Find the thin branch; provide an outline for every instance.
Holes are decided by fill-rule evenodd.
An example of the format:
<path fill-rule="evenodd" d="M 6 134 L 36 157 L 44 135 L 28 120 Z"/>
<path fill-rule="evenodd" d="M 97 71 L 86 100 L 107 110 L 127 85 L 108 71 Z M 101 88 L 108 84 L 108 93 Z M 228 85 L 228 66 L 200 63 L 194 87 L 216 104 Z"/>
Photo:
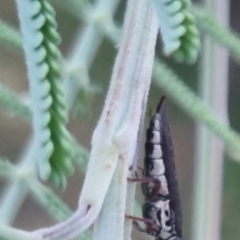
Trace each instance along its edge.
<path fill-rule="evenodd" d="M 3 240 L 22 240 L 42 240 L 41 236 L 35 233 L 33 233 L 16 229 L 14 228 L 2 225 L 0 225 L 0 239 Z"/>
<path fill-rule="evenodd" d="M 196 142 L 195 169 L 194 180 L 194 200 L 193 223 L 193 230 L 192 235 L 194 239 L 199 240 L 205 239 L 208 240 L 218 240 L 221 233 L 221 216 L 223 166 L 224 156 L 224 144 L 204 126 L 198 124 L 197 129 Z M 203 49 L 200 84 L 200 93 L 204 101 L 210 105 L 218 115 L 223 123 L 227 125 L 228 123 L 227 117 L 228 95 L 228 55 L 225 49 L 221 48 L 214 43 L 212 39 L 205 35 Z M 228 25 L 229 13 L 229 1 L 225 0 L 219 1 L 214 0 L 206 2 L 205 4 L 208 10 L 213 12 L 217 16 L 220 22 L 226 26 Z M 201 25 L 208 24 L 208 22 L 204 21 Z M 218 32 L 216 28 L 214 32 Z"/>
<path fill-rule="evenodd" d="M 20 33 L 7 23 L 2 20 L 0 20 L 0 42 L 6 46 L 10 49 L 13 49 L 17 51 L 18 52 L 22 52 L 22 42 Z"/>
<path fill-rule="evenodd" d="M 193 12 L 196 18 L 197 24 L 200 29 L 205 33 L 209 35 L 214 41 L 225 48 L 225 49 L 229 51 L 230 56 L 232 56 L 239 64 L 240 60 L 240 39 L 238 34 L 225 26 L 221 25 L 219 21 L 211 14 L 202 8 L 199 7 L 195 5 L 192 9 Z"/>
<path fill-rule="evenodd" d="M 155 83 L 166 91 L 190 116 L 206 125 L 214 134 L 221 138 L 225 145 L 228 149 L 231 156 L 235 156 L 234 160 L 240 162 L 240 155 L 239 151 L 240 141 L 239 135 L 234 130 L 230 128 L 221 121 L 211 109 L 206 106 L 203 102 L 190 88 L 186 86 L 180 78 L 169 68 L 164 64 L 156 60 L 155 62 L 154 71 Z"/>
<path fill-rule="evenodd" d="M 142 100 L 148 93 L 150 83 L 156 37 L 158 25 L 154 15 L 146 3 L 139 1 L 129 1 L 124 28 L 124 36 L 120 50 L 120 56 L 123 60 L 119 59 L 119 69 L 127 69 L 129 63 L 134 69 L 134 80 L 129 90 L 133 93 L 130 96 L 130 105 L 135 107 L 129 107 L 129 114 L 127 110 L 125 116 L 122 120 L 126 122 L 121 134 L 124 138 L 124 150 L 121 154 L 121 159 L 119 159 L 118 164 L 100 215 L 96 223 L 94 231 L 94 239 L 123 239 L 123 233 L 122 231 L 125 214 L 125 204 L 133 206 L 133 198 L 130 202 L 126 202 L 126 180 L 128 167 L 133 165 L 132 159 L 134 158 L 136 148 L 137 136 L 133 137 L 138 131 L 134 132 L 135 130 L 133 126 L 139 126 L 141 117 L 145 108 L 146 101 Z M 130 235 L 131 231 L 124 229 L 124 239 L 130 239 Z M 105 225 L 110 225 L 109 230 L 106 236 Z M 118 58 L 115 66 L 115 68 L 118 62 Z M 126 62 L 131 59 L 132 62 Z M 136 61 L 136 65 L 132 64 Z M 130 111 L 132 109 L 136 109 L 134 111 Z M 125 227 L 130 228 L 126 224 Z M 131 133 L 131 138 L 128 134 Z"/>
<path fill-rule="evenodd" d="M 9 114 L 15 115 L 22 118 L 26 119 L 30 119 L 32 115 L 30 110 L 28 106 L 23 103 L 23 101 L 21 101 L 20 97 L 16 95 L 16 94 L 6 87 L 4 85 L 0 84 L 0 106 L 6 110 L 7 110 L 11 113 Z"/>

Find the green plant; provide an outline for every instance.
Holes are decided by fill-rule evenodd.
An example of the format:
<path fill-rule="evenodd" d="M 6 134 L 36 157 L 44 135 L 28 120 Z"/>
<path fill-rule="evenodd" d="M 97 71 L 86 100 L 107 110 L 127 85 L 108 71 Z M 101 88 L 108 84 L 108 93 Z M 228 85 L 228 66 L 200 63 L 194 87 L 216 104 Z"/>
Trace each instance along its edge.
<path fill-rule="evenodd" d="M 205 40 L 203 45 L 202 72 L 207 73 L 201 77 L 202 83 L 201 93 L 203 100 L 193 92 L 163 60 L 156 56 L 154 60 L 156 38 L 159 25 L 162 33 L 164 54 L 182 63 L 192 63 L 196 61 L 200 45 L 199 35 L 195 20 L 198 28 L 227 49 L 236 61 L 240 60 L 240 39 L 231 31 L 224 28 L 202 9 L 196 6 L 192 7 L 187 0 L 129 0 L 127 4 L 123 30 L 117 26 L 114 16 L 120 1 L 114 0 L 98 0 L 94 5 L 85 0 L 53 1 L 85 24 L 85 31 L 80 30 L 69 58 L 63 59 L 58 48 L 60 40 L 56 27 L 55 14 L 50 2 L 46 0 L 16 0 L 23 41 L 19 33 L 3 21 L 0 22 L 0 41 L 18 53 L 22 52 L 24 46 L 31 96 L 31 109 L 12 91 L 0 85 L 0 104 L 5 110 L 33 123 L 34 133 L 26 147 L 26 153 L 16 166 L 7 160 L 0 160 L 0 176 L 12 182 L 1 196 L 0 215 L 0 222 L 7 224 L 12 222 L 27 194 L 31 193 L 39 204 L 60 223 L 50 227 L 30 232 L 3 225 L 0 225 L 0 239 L 70 239 L 82 234 L 78 239 L 91 239 L 89 232 L 82 233 L 94 223 L 93 239 L 130 239 L 132 226 L 130 221 L 124 221 L 126 214 L 133 215 L 135 184 L 127 184 L 128 169 L 136 159 L 140 146 L 138 138 L 141 133 L 150 83 L 153 68 L 154 82 L 192 117 L 203 124 L 218 137 L 231 154 L 233 160 L 239 161 L 239 151 L 240 139 L 237 133 L 215 115 L 211 109 L 214 104 L 211 97 L 217 84 L 212 81 L 213 77 L 212 72 L 214 62 L 210 39 Z M 70 112 L 76 115 L 76 102 L 80 114 L 87 113 L 91 101 L 102 88 L 93 84 L 89 73 L 104 37 L 108 38 L 111 43 L 120 45 L 115 63 L 105 104 L 100 118 L 93 134 L 90 154 L 66 129 L 67 117 Z M 192 239 L 210 239 L 207 227 L 203 223 L 206 219 L 206 212 L 210 211 L 207 185 L 211 185 L 213 178 L 201 179 L 202 173 L 212 177 L 210 165 L 206 163 L 212 155 L 212 149 L 208 149 L 211 141 L 209 133 L 199 127 L 197 138 L 199 142 L 199 162 L 203 163 L 196 186 L 196 199 L 199 195 L 207 200 L 201 206 L 195 208 L 194 230 Z M 67 184 L 67 176 L 73 173 L 73 158 L 76 166 L 85 170 L 89 158 L 88 168 L 81 193 L 77 210 L 72 213 L 70 209 L 57 194 L 38 179 L 51 182 L 56 187 L 65 188 Z M 226 119 L 226 108 L 223 107 L 222 118 Z M 136 214 L 140 215 L 137 202 Z M 106 225 L 110 230 L 106 232 Z M 226 95 L 223 99 L 226 104 Z M 217 199 L 221 197 L 218 192 Z M 156 11 L 152 11 L 152 5 Z M 216 221 L 221 222 L 219 217 Z"/>

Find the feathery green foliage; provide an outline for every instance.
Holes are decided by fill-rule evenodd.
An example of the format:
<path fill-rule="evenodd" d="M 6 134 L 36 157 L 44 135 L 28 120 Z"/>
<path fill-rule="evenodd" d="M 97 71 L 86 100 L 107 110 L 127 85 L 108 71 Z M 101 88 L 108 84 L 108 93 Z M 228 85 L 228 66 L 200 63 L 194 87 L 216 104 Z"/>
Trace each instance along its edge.
<path fill-rule="evenodd" d="M 159 20 L 160 30 L 164 46 L 164 52 L 166 56 L 171 56 L 179 62 L 194 63 L 197 59 L 198 54 L 200 46 L 200 43 L 198 30 L 195 25 L 195 20 L 193 15 L 190 10 L 190 1 L 186 0 L 151 0 L 155 11 Z"/>
<path fill-rule="evenodd" d="M 17 1 L 21 26 L 24 42 L 24 46 L 28 71 L 31 96 L 32 100 L 33 118 L 34 133 L 38 144 L 38 164 L 40 173 L 40 177 L 44 180 L 50 178 L 58 187 L 66 187 L 66 175 L 71 174 L 73 171 L 71 160 L 71 147 L 69 143 L 69 135 L 65 127 L 67 118 L 60 80 L 61 75 L 60 70 L 60 53 L 57 46 L 60 42 L 60 38 L 56 30 L 57 24 L 55 18 L 55 13 L 52 7 L 47 0 L 28 0 L 24 1 Z"/>

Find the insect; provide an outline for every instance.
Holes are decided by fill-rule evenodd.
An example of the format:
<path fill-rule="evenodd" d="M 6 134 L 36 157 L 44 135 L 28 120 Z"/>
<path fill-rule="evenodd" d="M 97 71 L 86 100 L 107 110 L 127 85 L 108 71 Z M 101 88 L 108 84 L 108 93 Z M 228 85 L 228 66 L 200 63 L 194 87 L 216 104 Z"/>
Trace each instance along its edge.
<path fill-rule="evenodd" d="M 147 129 L 147 133 L 145 147 L 145 154 L 143 176 L 141 183 L 142 191 L 145 197 L 145 202 L 142 208 L 143 219 L 135 217 L 129 217 L 133 220 L 133 224 L 136 229 L 140 231 L 145 232 L 155 237 L 155 240 L 182 240 L 182 226 L 180 200 L 176 176 L 172 140 L 166 114 L 166 107 L 165 96 L 160 101 L 155 114 L 151 117 L 149 128 Z M 145 222 L 146 227 L 142 228 L 138 223 L 139 220 Z"/>

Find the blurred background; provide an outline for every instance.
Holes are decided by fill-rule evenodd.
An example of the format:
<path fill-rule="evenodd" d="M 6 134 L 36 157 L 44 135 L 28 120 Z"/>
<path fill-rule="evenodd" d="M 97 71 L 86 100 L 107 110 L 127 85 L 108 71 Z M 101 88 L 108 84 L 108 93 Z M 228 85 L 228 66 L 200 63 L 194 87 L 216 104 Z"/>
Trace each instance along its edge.
<path fill-rule="evenodd" d="M 178 178 L 179 182 L 183 214 L 184 228 L 185 239 L 190 239 L 190 232 L 192 221 L 192 209 L 194 185 L 193 182 L 194 173 L 195 123 L 178 105 L 167 98 L 168 115 L 173 138 Z M 95 95 L 92 102 L 89 106 L 89 111 L 78 116 L 71 116 L 68 128 L 74 135 L 82 145 L 89 149 L 91 136 L 102 109 L 105 96 L 108 86 L 117 49 L 108 39 L 104 39 L 92 65 L 90 73 L 91 81 L 102 90 Z M 224 161 L 223 184 L 222 207 L 222 239 L 235 240 L 240 239 L 240 164 L 226 156 Z M 12 117 L 7 111 L 0 110 L 0 157 L 10 159 L 13 163 L 17 162 L 22 155 L 32 131 L 31 126 L 24 120 Z M 0 82 L 24 98 L 27 97 L 28 85 L 23 55 L 8 48 L 0 44 Z M 61 50 L 64 57 L 68 57 L 74 40 L 84 23 L 71 13 L 61 1 L 51 1 L 56 9 L 60 35 L 62 36 Z M 29 195 L 22 205 L 13 223 L 15 227 L 31 230 L 53 224 L 54 221 Z M 238 131 L 240 130 L 240 113 L 239 109 L 240 95 L 240 69 L 237 63 L 230 59 L 229 78 L 229 96 L 228 107 L 229 119 L 231 127 Z M 74 175 L 69 178 L 68 186 L 65 192 L 56 190 L 59 194 L 70 207 L 72 210 L 76 209 L 78 197 L 81 189 L 81 185 L 84 178 L 84 173 L 76 168 Z M 166 58 L 166 62 L 181 76 L 184 81 L 193 91 L 197 92 L 198 87 L 199 67 L 199 62 L 190 66 L 183 64 L 177 64 Z M 19 28 L 15 2 L 12 0 L 0 0 L 0 18 L 16 28 Z M 156 107 L 161 96 L 166 93 L 161 89 L 157 87 L 153 83 L 150 90 L 148 109 L 146 117 L 146 124 L 149 120 L 149 117 Z M 230 25 L 233 30 L 238 33 L 240 32 L 240 3 L 236 0 L 232 0 L 230 4 Z M 121 26 L 126 2 L 122 0 L 115 16 L 116 22 Z M 0 180 L 0 197 L 7 185 L 2 178 Z M 134 235 L 133 239 L 145 239 L 145 235 L 134 231 Z M 156 51 L 158 55 L 161 55 L 161 42 L 158 40 Z M 144 201 L 140 190 L 138 187 L 137 196 L 140 202 Z"/>

